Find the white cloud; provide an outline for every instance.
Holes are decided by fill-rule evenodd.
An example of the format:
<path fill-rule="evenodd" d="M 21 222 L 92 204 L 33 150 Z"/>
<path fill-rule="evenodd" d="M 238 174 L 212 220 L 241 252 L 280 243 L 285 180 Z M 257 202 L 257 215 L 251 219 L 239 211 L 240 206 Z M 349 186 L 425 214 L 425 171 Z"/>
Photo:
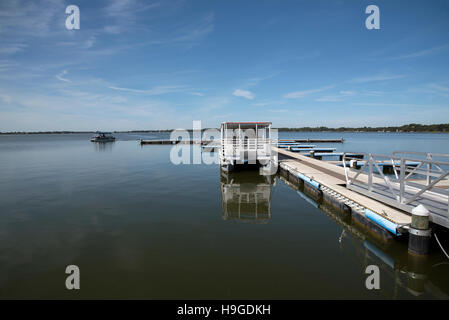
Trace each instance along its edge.
<path fill-rule="evenodd" d="M 4 44 L 0 49 L 0 54 L 12 54 L 23 51 L 27 46 L 26 44 L 20 43 L 15 43 L 13 44 Z"/>
<path fill-rule="evenodd" d="M 336 96 L 324 96 L 320 98 L 317 98 L 316 101 L 319 102 L 338 102 L 343 100 L 340 98 L 342 97 L 334 95 Z"/>
<path fill-rule="evenodd" d="M 68 73 L 67 70 L 63 70 L 62 72 L 55 76 L 58 80 L 65 82 L 71 82 L 71 80 L 69 80 L 69 79 L 62 77 Z"/>
<path fill-rule="evenodd" d="M 234 96 L 246 98 L 246 99 L 253 100 L 255 96 L 251 91 L 240 89 L 236 89 L 233 93 Z"/>
<path fill-rule="evenodd" d="M 433 89 L 435 89 L 442 92 L 449 93 L 449 86 L 445 86 L 437 84 L 429 84 L 428 86 Z"/>
<path fill-rule="evenodd" d="M 134 14 L 138 13 L 154 8 L 161 6 L 163 2 L 157 2 L 147 3 L 151 1 L 126 0 L 112 0 L 109 4 L 105 9 L 106 14 L 113 17 L 124 17 L 131 18 Z"/>
<path fill-rule="evenodd" d="M 65 5 L 63 1 L 50 0 L 34 1 L 18 1 L 2 1 L 2 7 L 0 11 L 0 33 L 3 37 L 5 36 L 14 35 L 14 37 L 20 36 L 45 37 L 51 36 L 58 32 L 65 31 L 59 27 L 65 19 Z"/>
<path fill-rule="evenodd" d="M 183 86 L 157 86 L 151 89 L 146 90 L 138 89 L 126 88 L 113 86 L 109 86 L 110 89 L 121 91 L 136 93 L 139 93 L 151 95 L 160 95 L 168 93 L 183 92 L 187 89 Z"/>
<path fill-rule="evenodd" d="M 430 105 L 424 104 L 420 104 L 400 103 L 374 103 L 366 102 L 368 103 L 361 102 L 357 102 L 359 103 L 352 103 L 352 105 L 364 106 L 371 107 L 398 107 L 415 108 L 413 107 L 420 108 L 428 108 Z M 440 107 L 440 105 L 431 105 L 433 107 Z"/>
<path fill-rule="evenodd" d="M 256 86 L 261 82 L 265 80 L 267 80 L 276 76 L 279 75 L 279 72 L 277 72 L 264 76 L 258 77 L 254 77 L 246 80 L 245 83 L 244 87 L 252 87 Z"/>
<path fill-rule="evenodd" d="M 180 32 L 180 36 L 176 36 L 176 37 L 168 41 L 174 43 L 179 42 L 183 43 L 187 42 L 193 45 L 197 41 L 201 39 L 211 33 L 214 29 L 214 23 L 215 17 L 213 13 L 210 13 L 199 19 L 184 26 L 180 25 L 178 32 Z"/>
<path fill-rule="evenodd" d="M 334 87 L 334 85 L 329 85 L 331 86 L 326 86 L 321 88 L 308 90 L 302 91 L 298 91 L 290 93 L 284 95 L 284 99 L 285 98 L 291 99 L 302 98 L 307 95 L 315 93 L 324 91 Z"/>
<path fill-rule="evenodd" d="M 371 90 L 364 90 L 366 91 L 362 92 L 363 94 L 373 96 L 379 96 L 384 94 L 386 92 L 381 91 Z"/>
<path fill-rule="evenodd" d="M 445 45 L 440 46 L 427 49 L 415 52 L 408 54 L 402 55 L 395 57 L 391 58 L 391 60 L 400 60 L 404 59 L 417 58 L 434 54 L 444 51 L 448 49 L 449 49 L 449 44 L 445 44 Z"/>
<path fill-rule="evenodd" d="M 20 65 L 18 63 L 7 60 L 0 60 L 0 72 L 8 70 L 16 67 Z"/>
<path fill-rule="evenodd" d="M 95 45 L 96 37 L 94 36 L 89 37 L 87 40 L 86 40 L 84 44 L 87 49 L 93 47 L 94 43 Z"/>
<path fill-rule="evenodd" d="M 343 98 L 351 96 L 353 96 L 357 93 L 354 91 L 347 91 L 343 90 L 339 92 L 339 94 L 334 95 L 330 95 L 324 96 L 320 98 L 316 99 L 316 101 L 321 102 L 338 102 L 343 100 Z"/>
<path fill-rule="evenodd" d="M 0 100 L 1 100 L 6 103 L 8 104 L 11 103 L 11 97 L 5 94 L 1 93 L 0 94 Z"/>
<path fill-rule="evenodd" d="M 270 105 L 272 103 L 266 102 L 261 102 L 257 103 L 253 103 L 253 106 L 260 107 L 262 107 Z"/>
<path fill-rule="evenodd" d="M 398 79 L 406 77 L 408 75 L 400 74 L 396 75 L 386 74 L 379 74 L 377 75 L 370 76 L 364 77 L 355 78 L 351 80 L 350 81 L 350 82 L 355 83 L 363 83 L 379 81 L 384 81 Z"/>
<path fill-rule="evenodd" d="M 282 100 L 261 100 L 261 101 L 253 103 L 252 105 L 256 107 L 260 107 L 273 106 L 285 105 L 286 103 L 286 101 Z"/>
<path fill-rule="evenodd" d="M 356 94 L 356 92 L 354 91 L 340 91 L 340 94 L 346 96 L 351 96 Z"/>

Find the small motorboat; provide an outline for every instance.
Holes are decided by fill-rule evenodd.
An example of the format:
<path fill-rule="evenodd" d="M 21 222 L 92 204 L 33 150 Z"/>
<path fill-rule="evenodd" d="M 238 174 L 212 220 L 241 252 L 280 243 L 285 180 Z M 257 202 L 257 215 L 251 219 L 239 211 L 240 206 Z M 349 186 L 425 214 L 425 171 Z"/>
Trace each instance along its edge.
<path fill-rule="evenodd" d="M 116 138 L 113 135 L 112 137 L 112 133 L 108 132 L 103 132 L 97 131 L 95 136 L 91 138 L 91 141 L 94 142 L 111 142 L 115 141 Z"/>

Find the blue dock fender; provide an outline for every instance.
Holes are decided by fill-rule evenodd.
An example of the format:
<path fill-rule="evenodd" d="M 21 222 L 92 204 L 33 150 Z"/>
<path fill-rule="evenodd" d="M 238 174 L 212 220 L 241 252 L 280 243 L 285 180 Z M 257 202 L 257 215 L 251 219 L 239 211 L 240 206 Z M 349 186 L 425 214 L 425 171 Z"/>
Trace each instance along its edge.
<path fill-rule="evenodd" d="M 395 223 L 370 210 L 369 209 L 365 209 L 365 217 L 374 222 L 392 233 L 397 236 L 401 234 L 398 230 L 398 225 Z"/>
<path fill-rule="evenodd" d="M 320 190 L 320 184 L 317 182 L 311 179 L 300 173 L 298 173 L 298 177 L 304 181 L 308 182 L 310 184 L 317 189 Z"/>

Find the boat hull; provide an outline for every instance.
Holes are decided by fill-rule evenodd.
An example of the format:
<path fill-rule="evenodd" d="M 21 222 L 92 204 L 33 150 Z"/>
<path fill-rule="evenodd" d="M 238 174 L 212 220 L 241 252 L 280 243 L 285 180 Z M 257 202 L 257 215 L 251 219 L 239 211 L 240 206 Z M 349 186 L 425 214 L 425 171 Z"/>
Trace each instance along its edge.
<path fill-rule="evenodd" d="M 103 139 L 105 138 L 101 139 L 97 138 L 93 138 L 92 137 L 91 142 L 114 142 L 115 140 L 115 138 L 111 138 Z"/>

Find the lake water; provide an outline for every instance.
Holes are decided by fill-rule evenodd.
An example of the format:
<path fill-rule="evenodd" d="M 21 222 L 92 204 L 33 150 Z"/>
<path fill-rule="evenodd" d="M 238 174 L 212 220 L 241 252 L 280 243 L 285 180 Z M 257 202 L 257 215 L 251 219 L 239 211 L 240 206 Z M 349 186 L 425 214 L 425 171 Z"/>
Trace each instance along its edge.
<path fill-rule="evenodd" d="M 89 142 L 90 134 L 48 135 L 0 135 L 0 298 L 56 298 L 233 299 L 353 298 L 358 299 L 449 298 L 449 262 L 434 243 L 431 255 L 425 259 L 418 259 L 407 255 L 406 240 L 385 244 L 361 230 L 354 234 L 344 230 L 344 225 L 350 223 L 346 217 L 318 202 L 311 201 L 278 175 L 269 180 L 259 176 L 257 171 L 237 172 L 231 175 L 221 174 L 218 165 L 175 165 L 170 163 L 170 145 L 139 145 L 138 139 L 168 138 L 165 134 L 117 134 L 117 142 L 102 145 Z M 387 154 L 397 150 L 441 152 L 449 153 L 449 134 L 359 133 L 280 133 L 280 138 L 345 138 L 345 143 L 332 145 L 339 150 Z M 373 263 L 380 267 L 381 290 L 367 290 L 365 286 L 365 267 Z M 69 291 L 65 287 L 67 265 L 77 265 L 81 272 L 81 289 Z M 258 200 L 257 207 L 249 204 L 255 196 Z M 441 239 L 445 247 L 449 248 L 448 237 Z"/>

